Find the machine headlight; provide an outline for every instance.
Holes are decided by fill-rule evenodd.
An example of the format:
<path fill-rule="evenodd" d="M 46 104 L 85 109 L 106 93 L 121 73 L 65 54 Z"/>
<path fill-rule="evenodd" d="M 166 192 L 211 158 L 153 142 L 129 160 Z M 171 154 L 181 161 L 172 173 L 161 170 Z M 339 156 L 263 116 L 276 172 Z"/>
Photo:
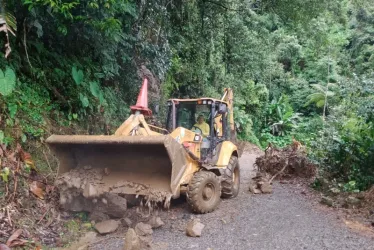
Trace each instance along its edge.
<path fill-rule="evenodd" d="M 207 103 L 205 99 L 203 102 L 203 104 L 206 104 Z"/>
<path fill-rule="evenodd" d="M 212 105 L 212 101 L 208 101 L 209 106 L 211 103 Z"/>
<path fill-rule="evenodd" d="M 195 141 L 200 141 L 200 135 L 195 135 L 194 140 Z"/>

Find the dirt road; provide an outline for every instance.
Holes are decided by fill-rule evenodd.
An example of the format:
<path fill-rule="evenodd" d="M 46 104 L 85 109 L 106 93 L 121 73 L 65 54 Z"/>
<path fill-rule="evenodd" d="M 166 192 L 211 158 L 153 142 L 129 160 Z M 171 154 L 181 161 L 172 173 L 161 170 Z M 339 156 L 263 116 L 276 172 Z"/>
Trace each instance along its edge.
<path fill-rule="evenodd" d="M 374 239 L 369 236 L 355 232 L 345 226 L 341 219 L 338 219 L 336 213 L 323 207 L 316 200 L 312 200 L 303 194 L 302 188 L 293 185 L 274 183 L 274 193 L 269 195 L 250 195 L 247 190 L 250 177 L 253 173 L 253 165 L 257 154 L 244 153 L 240 160 L 242 182 L 240 194 L 237 198 L 229 200 L 223 200 L 218 209 L 212 213 L 203 215 L 192 215 L 183 199 L 176 201 L 168 212 L 161 211 L 159 215 L 164 221 L 166 225 L 154 231 L 153 238 L 154 249 L 197 249 L 202 250 L 211 249 L 215 250 L 238 249 L 298 249 L 351 249 L 374 249 Z M 200 218 L 202 223 L 206 225 L 201 238 L 190 238 L 185 235 L 185 226 L 190 217 Z M 123 249 L 123 239 L 108 239 L 90 249 Z"/>

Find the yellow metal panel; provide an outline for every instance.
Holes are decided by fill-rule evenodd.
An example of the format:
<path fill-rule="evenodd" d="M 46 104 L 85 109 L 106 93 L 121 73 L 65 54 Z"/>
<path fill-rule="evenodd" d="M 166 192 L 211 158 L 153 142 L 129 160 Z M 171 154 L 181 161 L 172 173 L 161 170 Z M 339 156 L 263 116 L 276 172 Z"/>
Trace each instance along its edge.
<path fill-rule="evenodd" d="M 186 148 L 193 153 L 196 157 L 200 159 L 200 151 L 202 138 L 201 136 L 199 141 L 194 141 L 195 133 L 187 129 L 182 127 L 179 127 L 175 129 L 170 135 L 172 137 L 179 143 L 186 146 L 186 144 L 191 144 L 189 145 L 191 146 Z"/>
<path fill-rule="evenodd" d="M 221 149 L 219 153 L 219 158 L 216 164 L 218 168 L 219 167 L 224 167 L 228 165 L 229 163 L 230 158 L 232 155 L 233 154 L 237 154 L 237 149 L 236 145 L 229 141 L 226 141 L 222 143 L 222 145 Z"/>

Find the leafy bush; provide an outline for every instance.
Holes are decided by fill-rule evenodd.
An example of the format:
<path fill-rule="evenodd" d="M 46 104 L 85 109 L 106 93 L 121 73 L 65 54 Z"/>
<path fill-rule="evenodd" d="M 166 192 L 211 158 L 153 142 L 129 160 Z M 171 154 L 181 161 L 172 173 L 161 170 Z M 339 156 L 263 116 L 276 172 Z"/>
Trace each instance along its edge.
<path fill-rule="evenodd" d="M 374 158 L 374 124 L 371 118 L 374 101 L 372 94 L 373 90 L 370 79 L 360 79 L 353 84 L 349 81 L 344 84 L 340 93 L 344 99 L 340 106 L 333 109 L 331 114 L 326 121 L 324 129 L 320 131 L 315 141 L 311 145 L 312 149 L 311 157 L 320 164 L 323 169 L 329 172 L 336 178 L 345 183 L 347 187 L 355 183 L 354 189 L 365 190 L 374 184 L 374 173 L 372 169 Z M 361 103 L 365 103 L 367 109 L 363 109 Z"/>

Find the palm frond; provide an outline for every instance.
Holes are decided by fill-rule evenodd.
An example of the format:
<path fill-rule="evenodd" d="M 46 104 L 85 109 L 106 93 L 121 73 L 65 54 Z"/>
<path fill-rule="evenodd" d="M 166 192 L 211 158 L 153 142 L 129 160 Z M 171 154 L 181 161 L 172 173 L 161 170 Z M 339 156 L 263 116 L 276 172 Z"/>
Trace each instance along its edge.
<path fill-rule="evenodd" d="M 326 91 L 326 87 L 321 85 L 322 84 L 311 84 L 311 86 L 320 92 L 324 93 Z"/>

